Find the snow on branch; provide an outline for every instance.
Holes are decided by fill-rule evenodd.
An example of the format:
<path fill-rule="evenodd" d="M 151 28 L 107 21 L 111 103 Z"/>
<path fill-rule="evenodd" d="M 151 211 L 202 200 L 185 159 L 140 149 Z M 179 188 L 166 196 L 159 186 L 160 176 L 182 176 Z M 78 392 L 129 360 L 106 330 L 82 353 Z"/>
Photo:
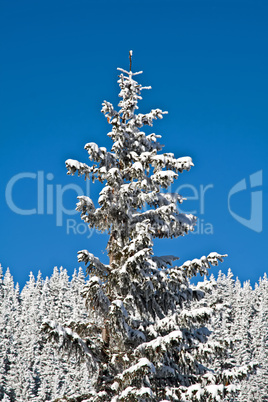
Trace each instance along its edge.
<path fill-rule="evenodd" d="M 135 72 L 127 71 L 125 70 L 119 67 L 118 66 L 117 70 L 129 75 L 129 74 L 133 76 L 142 74 L 144 72 L 142 71 Z"/>
<path fill-rule="evenodd" d="M 141 162 L 136 162 L 131 166 L 130 171 L 130 173 L 132 177 L 132 178 L 136 179 L 135 178 L 139 179 L 144 177 L 144 170 L 142 165 Z"/>
<path fill-rule="evenodd" d="M 191 322 L 199 322 L 206 321 L 211 317 L 213 313 L 213 309 L 211 308 L 205 307 L 202 307 L 198 308 L 189 310 L 185 310 L 181 311 L 180 316 L 183 320 L 187 322 L 189 320 L 191 320 Z"/>
<path fill-rule="evenodd" d="M 132 215 L 132 225 L 142 221 L 146 219 L 150 221 L 151 229 L 153 232 L 153 237 L 157 237 L 161 238 L 166 237 L 175 237 L 182 236 L 189 232 L 194 230 L 194 226 L 196 222 L 196 217 L 191 214 L 176 213 L 176 207 L 173 203 L 168 205 L 162 206 L 156 209 L 152 209 L 142 212 L 137 212 Z"/>
<path fill-rule="evenodd" d="M 189 400 L 193 400 L 193 398 L 197 401 L 201 401 L 205 391 L 204 392 L 203 386 L 202 388 L 200 384 L 196 384 L 189 386 L 187 390 L 187 396 L 192 399 Z"/>
<path fill-rule="evenodd" d="M 115 167 L 114 167 L 110 169 L 109 170 L 106 176 L 108 185 L 112 187 L 116 186 L 114 185 L 117 184 L 122 183 L 122 179 L 121 174 L 119 169 Z"/>
<path fill-rule="evenodd" d="M 78 252 L 78 262 L 84 262 L 87 267 L 87 274 L 90 274 L 94 269 L 102 276 L 106 275 L 110 268 L 109 265 L 106 265 L 100 262 L 99 258 L 94 256 L 91 252 L 90 254 L 87 250 L 82 250 Z"/>
<path fill-rule="evenodd" d="M 185 399 L 189 400 L 202 401 L 204 400 L 209 401 L 217 401 L 221 402 L 221 401 L 225 400 L 225 396 L 235 393 L 239 387 L 234 385 L 229 385 L 225 386 L 222 384 L 212 384 L 205 387 L 203 387 L 199 384 L 195 384 L 190 386 L 189 386 L 183 394 Z"/>
<path fill-rule="evenodd" d="M 175 345 L 179 344 L 183 341 L 184 337 L 182 331 L 178 330 L 170 332 L 168 335 L 162 336 L 160 336 L 153 340 L 149 342 L 145 342 L 140 345 L 136 348 L 135 353 L 137 355 L 145 355 L 151 358 L 156 356 L 157 355 L 166 353 L 169 350 Z"/>
<path fill-rule="evenodd" d="M 139 389 L 136 387 L 132 387 L 130 386 L 120 393 L 119 397 L 119 401 L 123 401 L 138 400 L 136 399 L 137 397 L 139 401 L 152 401 L 155 396 L 155 395 L 151 389 L 152 388 L 146 387 L 142 387 Z"/>
<path fill-rule="evenodd" d="M 117 70 L 122 72 L 126 74 L 130 74 L 131 72 L 124 70 L 123 68 L 117 67 Z"/>
<path fill-rule="evenodd" d="M 176 193 L 160 193 L 156 191 L 152 191 L 147 193 L 143 192 L 142 192 L 138 194 L 138 198 L 143 206 L 146 202 L 149 206 L 160 207 L 164 205 L 168 205 L 172 203 L 176 205 L 177 202 L 182 203 L 185 198 L 184 198 L 180 195 Z"/>
<path fill-rule="evenodd" d="M 118 115 L 118 113 L 114 108 L 112 104 L 112 103 L 105 101 L 102 103 L 102 107 L 101 111 L 107 118 L 107 119 L 110 124 L 110 119 L 113 117 Z"/>
<path fill-rule="evenodd" d="M 151 180 L 155 183 L 159 184 L 161 187 L 166 188 L 170 186 L 178 176 L 176 173 L 170 170 L 161 170 L 163 171 L 158 171 L 151 176 Z"/>
<path fill-rule="evenodd" d="M 152 254 L 152 249 L 150 248 L 144 248 L 141 250 L 139 250 L 136 252 L 126 260 L 125 264 L 122 267 L 121 272 L 126 271 L 126 270 L 128 266 L 132 266 L 138 269 L 139 263 L 141 263 L 146 259 L 150 258 L 150 257 Z"/>
<path fill-rule="evenodd" d="M 155 338 L 157 338 L 158 335 L 162 333 L 166 333 L 166 331 L 173 332 L 180 329 L 179 324 L 180 323 L 178 314 L 177 312 L 171 315 L 170 315 L 158 320 L 153 324 L 149 325 L 147 328 L 149 335 Z"/>
<path fill-rule="evenodd" d="M 78 196 L 79 202 L 75 205 L 77 205 L 76 210 L 81 212 L 81 216 L 91 213 L 95 211 L 95 207 L 93 201 L 87 196 Z"/>
<path fill-rule="evenodd" d="M 156 120 L 157 118 L 162 119 L 164 114 L 168 114 L 168 112 L 164 111 L 163 111 L 160 109 L 152 109 L 151 112 L 150 112 L 146 114 L 141 114 L 135 115 L 134 120 L 136 126 L 140 128 L 144 125 L 154 126 L 153 125 L 153 120 Z"/>
<path fill-rule="evenodd" d="M 163 256 L 157 257 L 159 256 L 153 256 L 152 259 L 154 261 L 157 263 L 158 268 L 166 268 L 168 264 L 169 265 L 171 266 L 174 260 L 179 260 L 179 257 L 178 257 L 171 255 L 165 255 Z"/>
<path fill-rule="evenodd" d="M 178 171 L 182 174 L 183 170 L 189 171 L 192 166 L 194 166 L 193 161 L 192 163 L 192 158 L 187 156 L 178 158 L 174 158 L 174 154 L 172 153 L 165 153 L 160 155 L 156 155 L 151 158 L 152 162 L 152 166 L 156 169 L 163 168 L 170 169 L 174 169 L 177 173 Z"/>
<path fill-rule="evenodd" d="M 254 361 L 247 364 L 245 364 L 239 367 L 234 367 L 230 369 L 226 369 L 216 375 L 216 373 L 214 381 L 218 383 L 222 382 L 225 384 L 230 384 L 236 380 L 241 380 L 247 378 L 247 376 L 251 373 L 255 371 L 259 364 Z M 210 379 L 209 373 L 206 373 L 203 378 L 207 383 L 211 382 L 211 377 Z"/>
<path fill-rule="evenodd" d="M 178 267 L 179 269 L 183 270 L 188 277 L 196 276 L 198 273 L 202 276 L 204 275 L 208 275 L 208 270 L 210 267 L 210 265 L 214 266 L 218 265 L 218 261 L 223 262 L 223 258 L 228 256 L 227 255 L 227 254 L 222 255 L 217 253 L 218 252 L 211 252 L 207 257 L 203 256 L 199 259 L 195 259 L 191 261 L 189 260 L 185 262 L 182 266 Z"/>
<path fill-rule="evenodd" d="M 227 257 L 229 255 L 227 254 L 221 255 L 216 252 L 211 252 L 207 257 L 208 262 L 212 264 L 210 265 L 216 266 L 218 265 L 218 261 L 223 262 L 223 258 Z"/>
<path fill-rule="evenodd" d="M 65 161 L 66 167 L 68 170 L 67 174 L 72 175 L 73 175 L 77 172 L 78 172 L 78 176 L 83 176 L 81 175 L 85 174 L 85 179 L 88 178 L 89 178 L 89 176 L 92 172 L 94 168 L 93 167 L 89 167 L 87 164 L 83 163 L 77 161 L 72 159 L 69 159 Z"/>
<path fill-rule="evenodd" d="M 151 362 L 146 358 L 141 358 L 138 362 L 122 372 L 121 374 L 117 375 L 116 380 L 124 382 L 124 383 L 128 381 L 131 382 L 132 378 L 142 378 L 149 373 L 155 373 L 156 370 L 154 364 Z"/>
<path fill-rule="evenodd" d="M 92 276 L 89 280 L 84 286 L 81 295 L 85 298 L 86 302 L 85 303 L 88 308 L 91 308 L 95 310 L 101 310 L 102 313 L 105 314 L 109 311 L 110 302 L 107 296 L 105 295 L 103 287 L 103 283 L 100 278 L 96 276 Z"/>
<path fill-rule="evenodd" d="M 107 151 L 105 147 L 99 147 L 96 143 L 92 142 L 88 143 L 83 147 L 88 151 L 89 157 L 89 159 L 92 160 L 99 162 L 102 158 L 103 160 Z"/>
<path fill-rule="evenodd" d="M 105 147 L 99 147 L 96 143 L 92 142 L 86 144 L 84 148 L 88 151 L 90 161 L 91 160 L 93 160 L 97 162 L 102 162 L 102 164 L 106 166 L 107 169 L 115 166 L 117 162 L 114 154 L 110 152 L 109 153 Z"/>
<path fill-rule="evenodd" d="M 42 331 L 46 334 L 48 339 L 59 343 L 61 348 L 69 352 L 70 355 L 73 352 L 77 353 L 81 357 L 87 361 L 93 369 L 95 366 L 97 361 L 99 361 L 99 352 L 97 346 L 91 341 L 89 339 L 85 342 L 77 333 L 73 332 L 70 328 L 66 328 L 62 326 L 54 321 L 44 321 L 42 325 Z"/>
<path fill-rule="evenodd" d="M 126 321 L 128 318 L 128 313 L 122 301 L 120 300 L 114 300 L 110 305 L 109 312 L 109 316 L 110 322 L 112 322 L 116 325 L 119 330 L 120 334 L 125 340 L 130 341 L 135 343 L 138 341 L 139 343 L 146 340 L 146 338 L 142 331 L 135 329 L 134 329 L 128 325 Z"/>

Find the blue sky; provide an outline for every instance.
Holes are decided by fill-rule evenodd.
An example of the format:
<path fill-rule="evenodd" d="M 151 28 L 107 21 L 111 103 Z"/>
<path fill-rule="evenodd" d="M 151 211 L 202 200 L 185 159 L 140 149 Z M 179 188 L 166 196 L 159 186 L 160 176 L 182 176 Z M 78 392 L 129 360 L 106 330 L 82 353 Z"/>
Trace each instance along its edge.
<path fill-rule="evenodd" d="M 88 231 L 81 223 L 79 215 L 73 215 L 71 209 L 75 207 L 77 193 L 89 193 L 93 200 L 97 199 L 100 185 L 93 185 L 87 188 L 83 179 L 66 175 L 65 160 L 69 158 L 87 162 L 87 153 L 83 148 L 85 143 L 92 141 L 109 148 L 112 142 L 106 135 L 110 128 L 100 110 L 103 99 L 118 104 L 117 67 L 128 68 L 128 50 L 133 49 L 133 70 L 143 70 L 144 74 L 138 77 L 142 85 L 152 85 L 152 90 L 144 92 L 140 107 L 142 113 L 158 107 L 169 112 L 162 121 L 156 122 L 152 131 L 161 134 L 166 152 L 173 152 L 177 157 L 190 155 L 196 165 L 192 170 L 181 174 L 173 189 L 191 198 L 182 206 L 185 211 L 194 211 L 199 218 L 198 233 L 168 241 L 156 241 L 155 254 L 175 254 L 180 256 L 181 262 L 216 251 L 230 255 L 220 267 L 225 273 L 229 267 L 243 281 L 249 279 L 253 283 L 268 270 L 265 254 L 267 246 L 267 127 L 267 104 L 268 32 L 267 19 L 268 3 L 264 1 L 219 1 L 115 1 L 14 1 L 0 3 L 0 50 L 1 54 L 0 77 L 1 92 L 0 147 L 0 220 L 1 224 L 0 261 L 4 270 L 9 266 L 16 282 L 23 286 L 31 270 L 36 275 L 40 269 L 44 277 L 51 274 L 54 266 L 64 266 L 70 275 L 78 265 L 76 255 L 78 250 L 87 249 L 105 261 L 106 236 Z"/>

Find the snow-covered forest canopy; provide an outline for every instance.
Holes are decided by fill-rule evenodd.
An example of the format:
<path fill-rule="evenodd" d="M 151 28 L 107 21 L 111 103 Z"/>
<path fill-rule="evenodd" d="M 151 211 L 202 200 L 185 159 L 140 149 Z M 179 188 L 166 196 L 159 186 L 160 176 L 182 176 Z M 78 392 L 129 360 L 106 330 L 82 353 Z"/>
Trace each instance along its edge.
<path fill-rule="evenodd" d="M 120 100 L 117 111 L 110 102 L 104 101 L 102 111 L 112 128 L 108 135 L 112 141 L 111 150 L 92 142 L 85 145 L 92 166 L 68 158 L 66 165 L 70 175 L 84 176 L 86 180 L 98 181 L 104 186 L 100 192 L 97 206 L 88 196 L 80 196 L 77 207 L 83 221 L 91 227 L 108 234 L 107 252 L 110 263 L 105 264 L 87 250 L 78 251 L 78 261 L 85 264 L 88 277 L 86 282 L 82 270 L 75 272 L 70 282 L 65 269 L 55 270 L 50 279 L 42 280 L 41 273 L 36 280 L 32 275 L 21 293 L 14 285 L 10 272 L 6 272 L 0 286 L 1 306 L 0 359 L 1 379 L 0 398 L 5 401 L 50 400 L 68 400 L 73 402 L 166 401 L 223 401 L 266 400 L 267 368 L 267 282 L 266 275 L 253 291 L 248 282 L 242 287 L 238 280 L 234 281 L 231 273 L 207 280 L 209 269 L 227 257 L 213 250 L 209 255 L 176 265 L 179 256 L 153 254 L 154 239 L 181 237 L 194 230 L 196 216 L 180 212 L 180 204 L 185 201 L 181 195 L 169 191 L 172 183 L 193 166 L 190 156 L 176 158 L 173 153 L 161 153 L 163 146 L 159 142 L 160 135 L 141 129 L 145 126 L 152 127 L 155 120 L 168 113 L 156 108 L 145 114 L 136 113 L 142 90 L 151 88 L 141 85 L 133 78 L 140 73 L 132 73 L 132 52 L 130 52 L 130 71 L 119 69 Z M 206 279 L 195 284 L 192 278 L 199 274 Z"/>
<path fill-rule="evenodd" d="M 69 397 L 89 393 L 91 384 L 86 364 L 78 361 L 74 355 L 70 357 L 53 345 L 45 342 L 44 336 L 40 330 L 42 322 L 46 319 L 54 320 L 62 324 L 78 319 L 86 323 L 89 317 L 84 305 L 84 300 L 81 294 L 85 281 L 82 268 L 69 279 L 66 270 L 55 268 L 53 274 L 50 278 L 42 279 L 41 273 L 36 279 L 31 273 L 28 281 L 20 293 L 8 269 L 3 276 L 1 269 L 0 285 L 0 400 L 9 401 L 52 401 L 65 395 Z M 253 289 L 248 282 L 242 286 L 238 279 L 234 280 L 230 271 L 227 275 L 220 273 L 217 279 L 211 278 L 212 292 L 209 297 L 211 301 L 221 300 L 220 309 L 213 319 L 211 324 L 215 332 L 215 338 L 219 340 L 223 338 L 232 340 L 232 352 L 229 356 L 237 365 L 257 360 L 260 364 L 256 374 L 252 375 L 241 383 L 241 390 L 235 400 L 241 402 L 251 402 L 267 401 L 268 365 L 268 283 L 266 274 Z"/>

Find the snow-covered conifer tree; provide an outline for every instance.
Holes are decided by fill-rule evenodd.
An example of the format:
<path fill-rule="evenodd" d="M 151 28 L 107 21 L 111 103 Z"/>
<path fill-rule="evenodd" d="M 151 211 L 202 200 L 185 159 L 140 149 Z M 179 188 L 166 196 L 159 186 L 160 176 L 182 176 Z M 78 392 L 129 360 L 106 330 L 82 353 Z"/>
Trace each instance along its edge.
<path fill-rule="evenodd" d="M 219 342 L 209 339 L 209 330 L 205 327 L 213 310 L 201 303 L 205 292 L 188 282 L 195 274 L 206 275 L 211 265 L 217 265 L 225 256 L 215 252 L 177 266 L 172 265 L 179 257 L 169 255 L 155 256 L 153 252 L 153 238 L 175 238 L 186 234 L 194 229 L 196 219 L 192 214 L 179 213 L 179 205 L 184 199 L 176 193 L 166 191 L 183 170 L 188 171 L 193 165 L 191 157 L 176 158 L 173 153 L 160 153 L 163 147 L 158 141 L 159 135 L 142 131 L 143 126 L 152 126 L 155 119 L 161 119 L 165 113 L 160 109 L 153 109 L 148 114 L 136 113 L 142 90 L 150 87 L 143 87 L 134 79 L 139 73 L 131 72 L 131 55 L 130 51 L 130 72 L 119 68 L 120 103 L 117 111 L 110 102 L 104 101 L 102 111 L 111 127 L 108 135 L 113 141 L 111 151 L 92 142 L 84 146 L 93 162 L 92 166 L 68 158 L 66 162 L 69 174 L 85 175 L 86 179 L 98 180 L 105 184 L 99 195 L 97 206 L 88 196 L 80 196 L 76 209 L 81 212 L 81 218 L 91 227 L 109 234 L 107 249 L 109 263 L 105 264 L 87 250 L 78 251 L 78 260 L 86 264 L 89 279 L 84 287 L 83 294 L 92 320 L 86 323 L 73 321 L 71 326 L 65 327 L 53 321 L 46 321 L 42 327 L 49 336 L 61 342 L 66 349 L 79 351 L 86 360 L 91 371 L 92 392 L 73 400 L 102 401 L 222 401 L 234 388 L 232 381 L 243 374 L 243 370 L 229 368 L 219 371 L 206 369 L 206 364 L 222 347 Z"/>
<path fill-rule="evenodd" d="M 20 309 L 19 291 L 18 284 L 14 289 L 14 283 L 12 275 L 10 273 L 9 269 L 7 269 L 2 282 L 2 299 L 0 305 L 0 351 L 0 400 L 4 397 L 5 393 L 9 397 L 11 402 L 15 402 L 16 398 L 17 372 L 16 368 L 17 358 L 18 320 Z"/>
<path fill-rule="evenodd" d="M 261 401 L 268 402 L 268 284 L 267 275 L 265 274 L 262 280 L 261 278 L 259 284 L 251 294 L 251 299 L 247 300 L 249 295 L 247 289 L 243 296 L 251 306 L 254 311 L 253 319 L 250 325 L 251 344 L 250 353 L 246 350 L 241 353 L 242 357 L 247 353 L 250 358 L 254 358 L 259 364 L 256 375 L 254 377 L 250 377 L 249 380 L 242 383 L 241 391 L 239 395 L 241 402 L 245 402 L 249 401 L 256 402 Z"/>
<path fill-rule="evenodd" d="M 212 307 L 215 305 L 216 309 L 215 313 L 212 317 L 210 324 L 212 331 L 212 338 L 216 340 L 224 340 L 225 348 L 220 355 L 214 357 L 213 366 L 215 368 L 225 369 L 233 366 L 236 361 L 234 357 L 234 339 L 233 335 L 238 324 L 234 321 L 234 303 L 235 299 L 233 274 L 229 268 L 227 276 L 220 271 L 216 283 L 212 274 L 209 282 L 214 284 L 212 294 L 207 294 L 205 298 L 208 305 Z"/>
<path fill-rule="evenodd" d="M 249 281 L 246 281 L 242 288 L 240 281 L 237 279 L 235 284 L 236 300 L 233 307 L 236 320 L 236 325 L 232 327 L 231 335 L 235 343 L 235 353 L 236 361 L 240 364 L 244 364 L 254 359 L 252 347 L 252 341 L 253 341 L 250 329 L 252 325 L 252 321 L 256 313 L 255 307 L 252 302 L 253 296 L 253 292 Z"/>

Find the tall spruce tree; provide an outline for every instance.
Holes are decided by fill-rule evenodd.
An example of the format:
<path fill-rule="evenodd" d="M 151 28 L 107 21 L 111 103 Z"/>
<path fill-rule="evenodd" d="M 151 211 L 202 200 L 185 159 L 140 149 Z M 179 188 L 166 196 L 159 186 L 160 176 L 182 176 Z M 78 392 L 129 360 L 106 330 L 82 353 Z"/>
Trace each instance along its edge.
<path fill-rule="evenodd" d="M 142 131 L 142 126 L 152 126 L 155 119 L 161 119 L 166 112 L 156 108 L 145 114 L 136 113 L 142 90 L 151 87 L 142 87 L 133 77 L 143 72 L 133 73 L 131 69 L 132 55 L 130 51 L 130 71 L 119 69 L 120 100 L 118 112 L 110 102 L 104 101 L 102 111 L 112 128 L 108 135 L 113 141 L 111 151 L 92 142 L 84 146 L 93 162 L 92 166 L 68 158 L 66 162 L 69 174 L 85 175 L 85 179 L 96 179 L 105 184 L 99 195 L 97 207 L 88 196 L 80 196 L 76 209 L 81 212 L 81 217 L 90 227 L 109 234 L 107 249 L 109 263 L 105 264 L 87 250 L 78 251 L 78 260 L 86 264 L 89 277 L 83 291 L 86 305 L 92 318 L 87 323 L 73 320 L 69 326 L 61 325 L 54 321 L 47 321 L 42 325 L 49 338 L 59 341 L 68 351 L 76 350 L 85 358 L 91 371 L 92 392 L 70 400 L 83 401 L 220 401 L 235 389 L 231 382 L 245 373 L 245 369 L 230 368 L 218 371 L 206 368 L 206 364 L 222 347 L 219 342 L 209 339 L 209 332 L 206 325 L 213 311 L 201 302 L 205 292 L 189 282 L 190 278 L 198 274 L 207 274 L 211 265 L 216 265 L 225 257 L 215 252 L 178 266 L 172 266 L 178 257 L 169 255 L 155 256 L 153 252 L 153 238 L 175 238 L 186 234 L 194 229 L 196 219 L 193 215 L 180 213 L 178 206 L 184 199 L 176 193 L 165 191 L 184 170 L 188 171 L 193 165 L 191 157 L 175 158 L 172 153 L 159 153 L 163 147 L 158 141 L 159 135 Z"/>

